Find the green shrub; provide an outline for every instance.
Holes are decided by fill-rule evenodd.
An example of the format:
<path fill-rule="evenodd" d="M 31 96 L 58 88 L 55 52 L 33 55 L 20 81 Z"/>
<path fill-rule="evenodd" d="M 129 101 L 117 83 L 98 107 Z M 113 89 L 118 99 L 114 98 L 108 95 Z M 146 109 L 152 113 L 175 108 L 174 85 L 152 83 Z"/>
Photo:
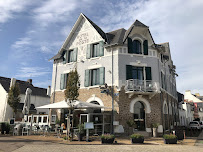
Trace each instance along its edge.
<path fill-rule="evenodd" d="M 129 120 L 127 121 L 126 122 L 129 127 L 134 127 L 135 123 L 134 120 Z"/>
<path fill-rule="evenodd" d="M 176 139 L 178 137 L 176 135 L 170 134 L 167 134 L 163 135 L 163 138 L 166 139 Z"/>
<path fill-rule="evenodd" d="M 78 132 L 81 134 L 85 133 L 84 126 L 84 124 L 80 124 L 76 127 L 78 128 Z"/>
<path fill-rule="evenodd" d="M 140 134 L 133 134 L 129 137 L 133 139 L 136 138 L 144 138 L 144 136 Z"/>
<path fill-rule="evenodd" d="M 115 138 L 115 136 L 111 134 L 103 134 L 101 137 L 101 139 L 111 139 Z"/>
<path fill-rule="evenodd" d="M 152 128 L 158 128 L 159 124 L 160 123 L 153 123 L 152 126 Z"/>

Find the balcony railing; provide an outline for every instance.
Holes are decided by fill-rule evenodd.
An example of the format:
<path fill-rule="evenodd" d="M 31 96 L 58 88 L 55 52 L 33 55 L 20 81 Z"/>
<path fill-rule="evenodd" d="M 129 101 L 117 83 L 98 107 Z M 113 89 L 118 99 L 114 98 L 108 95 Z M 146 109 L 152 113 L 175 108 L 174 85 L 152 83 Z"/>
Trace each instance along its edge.
<path fill-rule="evenodd" d="M 128 92 L 158 92 L 159 90 L 159 83 L 157 82 L 155 82 L 151 80 L 144 80 L 132 79 L 128 79 L 130 80 L 126 80 L 125 91 Z"/>

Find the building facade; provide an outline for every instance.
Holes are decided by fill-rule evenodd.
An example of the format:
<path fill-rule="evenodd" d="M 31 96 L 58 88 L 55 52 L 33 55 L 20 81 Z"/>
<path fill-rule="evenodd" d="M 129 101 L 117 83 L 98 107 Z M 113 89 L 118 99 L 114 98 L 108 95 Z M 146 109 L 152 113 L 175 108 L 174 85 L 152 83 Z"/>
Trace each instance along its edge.
<path fill-rule="evenodd" d="M 51 91 L 50 87 L 48 90 L 44 88 L 40 88 L 33 86 L 31 78 L 27 80 L 29 81 L 25 81 L 17 80 L 13 78 L 12 79 L 10 78 L 0 77 L 0 122 L 2 122 L 9 121 L 12 117 L 13 119 L 13 112 L 12 108 L 8 105 L 7 100 L 8 102 L 8 94 L 10 87 L 16 83 L 18 83 L 20 90 L 20 96 L 21 100 L 17 108 L 17 112 L 15 116 L 15 120 L 17 121 L 21 121 L 23 117 L 22 110 L 23 110 L 24 102 L 25 97 L 26 89 L 29 88 L 32 90 L 31 97 L 31 102 L 30 113 L 35 114 L 48 114 L 49 110 L 45 109 L 35 109 L 35 107 L 37 107 L 51 103 L 50 102 L 50 95 L 49 91 Z"/>
<path fill-rule="evenodd" d="M 54 60 L 53 66 L 52 83 L 52 102 L 58 102 L 64 100 L 64 92 L 68 78 L 68 73 L 76 68 L 80 76 L 80 81 L 79 100 L 89 102 L 96 103 L 111 108 L 113 105 L 114 115 L 114 131 L 117 133 L 129 133 L 133 131 L 143 131 L 150 135 L 151 133 L 151 125 L 154 123 L 159 123 L 158 131 L 161 135 L 165 130 L 169 130 L 175 126 L 178 120 L 178 105 L 176 87 L 176 78 L 175 67 L 171 58 L 169 43 L 157 44 L 154 41 L 149 29 L 150 28 L 137 20 L 132 24 L 127 31 L 123 28 L 110 32 L 106 33 L 92 21 L 83 14 L 80 15 L 66 40 L 57 54 L 51 59 Z M 133 129 L 128 125 L 128 121 L 133 121 L 134 123 Z M 62 111 L 58 111 L 58 116 L 60 119 Z M 100 112 L 107 112 L 112 110 L 106 109 L 103 109 L 105 110 Z"/>

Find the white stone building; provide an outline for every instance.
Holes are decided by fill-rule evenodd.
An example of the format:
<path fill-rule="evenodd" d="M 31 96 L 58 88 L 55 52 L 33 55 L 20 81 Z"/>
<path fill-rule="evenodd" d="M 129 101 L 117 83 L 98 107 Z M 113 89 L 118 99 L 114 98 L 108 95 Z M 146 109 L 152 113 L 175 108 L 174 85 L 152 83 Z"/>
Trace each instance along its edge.
<path fill-rule="evenodd" d="M 36 110 L 35 107 L 36 107 L 48 104 L 50 103 L 50 88 L 48 88 L 48 92 L 46 88 L 40 88 L 33 86 L 32 81 L 32 79 L 28 79 L 28 81 L 24 81 L 13 79 L 15 78 L 9 79 L 11 78 L 0 77 L 0 122 L 9 121 L 9 119 L 13 118 L 13 112 L 12 108 L 8 105 L 7 100 L 8 102 L 8 94 L 10 86 L 16 84 L 14 83 L 19 83 L 21 101 L 20 101 L 15 119 L 20 122 L 23 117 L 22 111 L 24 103 L 25 93 L 27 88 L 30 88 L 32 91 L 31 98 L 31 102 L 30 113 L 35 114 L 48 114 L 48 110 L 46 109 L 42 109 Z"/>
<path fill-rule="evenodd" d="M 132 24 L 127 31 L 123 28 L 110 32 L 106 33 L 93 22 L 83 14 L 80 15 L 67 38 L 59 51 L 52 59 L 54 61 L 53 65 L 52 86 L 52 102 L 58 102 L 64 99 L 64 93 L 68 76 L 68 73 L 76 67 L 80 76 L 80 94 L 79 99 L 83 101 L 96 103 L 111 108 L 114 106 L 114 128 L 116 132 L 130 132 L 129 126 L 127 124 L 126 120 L 131 120 L 135 122 L 134 131 L 144 131 L 151 135 L 151 123 L 159 123 L 158 133 L 162 134 L 166 130 L 172 129 L 178 120 L 178 107 L 176 87 L 176 78 L 175 67 L 171 58 L 169 43 L 157 44 L 154 41 L 149 29 L 150 28 L 137 20 Z M 107 88 L 102 91 L 107 93 L 101 93 L 101 87 L 99 86 L 107 84 Z M 113 104 L 112 102 L 111 91 L 112 85 L 114 93 Z M 58 115 L 59 118 L 64 116 Z"/>

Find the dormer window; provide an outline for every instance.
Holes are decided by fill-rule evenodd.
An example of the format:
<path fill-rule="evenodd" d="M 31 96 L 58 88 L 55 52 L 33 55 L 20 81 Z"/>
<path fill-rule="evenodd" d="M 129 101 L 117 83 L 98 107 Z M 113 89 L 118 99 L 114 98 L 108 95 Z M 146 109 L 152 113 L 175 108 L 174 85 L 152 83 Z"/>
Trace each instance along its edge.
<path fill-rule="evenodd" d="M 133 50 L 132 48 L 133 53 L 138 54 L 142 54 L 142 50 L 140 41 L 138 40 L 133 40 Z"/>
<path fill-rule="evenodd" d="M 146 40 L 145 39 L 143 43 L 139 40 L 135 39 L 135 40 L 130 39 L 132 38 L 128 38 L 128 53 L 139 54 L 149 55 L 148 54 L 148 41 Z"/>

